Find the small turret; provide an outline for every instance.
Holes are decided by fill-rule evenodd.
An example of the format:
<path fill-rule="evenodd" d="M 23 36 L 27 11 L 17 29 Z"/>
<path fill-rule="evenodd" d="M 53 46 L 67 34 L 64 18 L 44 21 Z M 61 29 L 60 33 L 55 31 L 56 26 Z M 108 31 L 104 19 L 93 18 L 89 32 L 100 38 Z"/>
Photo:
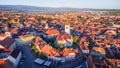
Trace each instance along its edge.
<path fill-rule="evenodd" d="M 5 32 L 6 37 L 8 37 L 12 38 L 11 32 Z"/>

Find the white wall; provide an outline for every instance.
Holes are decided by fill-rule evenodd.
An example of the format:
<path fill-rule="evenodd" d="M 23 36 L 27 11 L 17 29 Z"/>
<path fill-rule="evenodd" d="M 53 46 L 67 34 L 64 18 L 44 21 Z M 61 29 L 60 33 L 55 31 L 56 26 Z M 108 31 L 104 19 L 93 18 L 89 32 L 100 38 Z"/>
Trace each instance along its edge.
<path fill-rule="evenodd" d="M 20 52 L 16 59 L 10 55 L 6 58 L 9 60 L 13 63 L 13 67 L 17 67 L 17 66 L 19 62 L 22 57 L 22 53 Z"/>
<path fill-rule="evenodd" d="M 3 40 L 7 37 L 4 36 L 0 36 L 0 40 Z"/>
<path fill-rule="evenodd" d="M 16 61 L 15 58 L 14 58 L 10 55 L 6 58 L 14 64 L 12 65 L 14 65 Z"/>
<path fill-rule="evenodd" d="M 16 61 L 15 65 L 17 66 L 19 62 L 22 57 L 22 53 L 20 52 L 16 59 Z"/>
<path fill-rule="evenodd" d="M 6 48 L 1 45 L 0 46 L 0 47 L 1 48 Z"/>

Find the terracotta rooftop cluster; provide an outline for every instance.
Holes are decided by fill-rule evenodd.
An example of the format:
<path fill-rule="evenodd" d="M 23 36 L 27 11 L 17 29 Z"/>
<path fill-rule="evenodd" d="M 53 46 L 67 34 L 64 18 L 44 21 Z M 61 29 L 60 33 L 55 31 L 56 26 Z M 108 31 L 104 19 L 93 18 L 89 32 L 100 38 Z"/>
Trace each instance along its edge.
<path fill-rule="evenodd" d="M 68 48 L 64 48 L 62 51 L 53 47 L 50 45 L 49 46 L 46 42 L 43 42 L 45 41 L 40 38 L 36 38 L 35 42 L 36 48 L 37 46 L 39 50 L 43 53 L 50 56 L 58 57 L 63 56 L 67 56 L 73 53 L 76 54 L 74 53 L 78 53 L 78 49 Z M 42 44 L 44 43 L 44 45 Z"/>

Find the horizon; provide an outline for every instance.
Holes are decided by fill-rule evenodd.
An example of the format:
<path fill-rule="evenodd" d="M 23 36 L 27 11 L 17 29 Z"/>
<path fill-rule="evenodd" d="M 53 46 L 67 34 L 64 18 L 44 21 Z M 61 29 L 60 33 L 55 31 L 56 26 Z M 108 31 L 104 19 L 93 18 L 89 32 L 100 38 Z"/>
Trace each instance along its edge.
<path fill-rule="evenodd" d="M 18 1 L 14 0 L 0 0 L 0 5 L 22 5 L 29 6 L 44 7 L 59 8 L 65 8 L 63 7 L 72 8 L 86 8 L 101 9 L 120 9 L 119 5 L 120 6 L 119 2 L 120 4 L 120 0 L 104 0 L 106 1 L 102 0 L 101 1 L 95 0 L 91 1 L 83 0 L 80 1 L 76 0 L 72 1 L 74 0 L 63 0 L 65 1 L 57 0 L 56 1 L 50 0 L 41 1 L 37 0 L 36 1 L 32 0 L 28 0 L 30 1 L 26 0 L 25 1 L 23 0 Z"/>
<path fill-rule="evenodd" d="M 85 8 L 73 7 L 51 7 L 43 6 L 39 6 L 27 5 L 2 5 L 3 6 L 25 6 L 32 7 L 36 7 L 41 8 L 39 7 L 48 8 L 54 8 L 52 9 L 61 8 L 67 8 L 80 9 L 106 9 L 110 10 L 114 9 L 112 10 L 116 9 L 114 10 L 120 10 L 120 8 Z M 0 5 L 0 6 L 1 6 L 1 5 Z"/>

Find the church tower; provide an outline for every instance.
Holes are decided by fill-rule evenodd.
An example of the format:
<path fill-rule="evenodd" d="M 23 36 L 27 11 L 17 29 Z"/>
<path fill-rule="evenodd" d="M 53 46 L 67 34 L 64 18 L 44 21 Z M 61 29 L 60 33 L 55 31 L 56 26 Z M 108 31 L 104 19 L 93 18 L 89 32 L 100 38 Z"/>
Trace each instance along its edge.
<path fill-rule="evenodd" d="M 65 32 L 69 34 L 70 34 L 70 25 L 65 25 Z"/>

